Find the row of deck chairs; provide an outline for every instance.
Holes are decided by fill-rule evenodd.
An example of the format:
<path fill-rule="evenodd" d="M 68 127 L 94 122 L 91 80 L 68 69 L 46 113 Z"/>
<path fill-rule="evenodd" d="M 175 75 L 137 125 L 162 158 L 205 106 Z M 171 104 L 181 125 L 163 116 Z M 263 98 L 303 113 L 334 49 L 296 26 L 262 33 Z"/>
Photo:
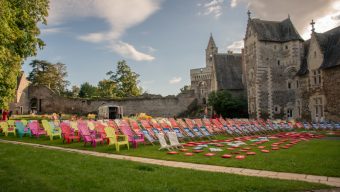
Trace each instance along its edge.
<path fill-rule="evenodd" d="M 315 123 L 299 122 L 293 123 L 285 121 L 258 120 L 242 119 L 225 119 L 221 118 L 215 119 L 187 119 L 161 118 L 146 120 L 137 120 L 130 118 L 130 119 L 89 121 L 84 120 L 78 121 L 70 121 L 66 120 L 61 122 L 57 120 L 53 121 L 42 120 L 40 124 L 37 120 L 29 121 L 23 120 L 19 121 L 9 120 L 6 122 L 0 122 L 0 127 L 7 137 L 10 132 L 21 137 L 25 135 L 38 137 L 43 136 L 47 136 L 52 140 L 55 138 L 61 138 L 68 143 L 72 141 L 83 141 L 85 146 L 88 142 L 95 147 L 98 143 L 102 144 L 106 142 L 110 145 L 114 145 L 118 151 L 121 145 L 127 145 L 128 148 L 130 142 L 135 149 L 139 143 L 145 143 L 147 141 L 152 144 L 159 142 L 162 148 L 162 137 L 170 142 L 169 146 L 174 147 L 176 144 L 171 143 L 171 139 L 168 133 L 174 133 L 179 141 L 188 140 L 207 139 L 209 140 L 214 139 L 216 135 L 223 134 L 235 137 L 241 136 L 270 134 L 285 131 L 291 131 L 297 128 L 309 130 L 340 130 L 339 123 Z"/>

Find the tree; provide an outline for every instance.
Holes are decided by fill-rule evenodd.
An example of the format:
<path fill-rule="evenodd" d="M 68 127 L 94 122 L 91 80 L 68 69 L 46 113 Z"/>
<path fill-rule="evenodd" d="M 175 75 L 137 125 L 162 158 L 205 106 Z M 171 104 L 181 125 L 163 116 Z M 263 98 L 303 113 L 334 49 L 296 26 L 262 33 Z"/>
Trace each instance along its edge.
<path fill-rule="evenodd" d="M 49 0 L 0 0 L 0 24 L 1 28 L 0 33 L 0 108 L 8 108 L 8 103 L 14 98 L 17 81 L 17 77 L 21 69 L 21 64 L 27 57 L 36 55 L 37 47 L 41 48 L 44 46 L 44 42 L 38 38 L 40 31 L 38 27 L 38 23 L 46 24 L 46 18 L 48 14 L 48 8 Z"/>
<path fill-rule="evenodd" d="M 210 93 L 208 99 L 208 105 L 212 106 L 216 113 L 221 115 L 224 117 L 232 118 L 239 117 L 237 118 L 243 117 L 247 117 L 247 102 L 245 99 L 241 98 L 236 98 L 231 95 L 231 93 L 225 90 L 220 90 L 222 91 L 212 92 Z"/>
<path fill-rule="evenodd" d="M 69 85 L 69 81 L 65 80 L 67 76 L 66 64 L 59 63 L 53 64 L 47 61 L 43 60 L 33 60 L 29 65 L 33 68 L 31 72 L 29 73 L 28 80 L 30 80 L 31 81 L 33 85 L 45 85 L 56 92 L 63 93 L 66 91 L 66 86 Z"/>
<path fill-rule="evenodd" d="M 117 96 L 120 97 L 124 97 L 137 96 L 141 94 L 141 88 L 138 87 L 139 79 L 138 81 L 139 75 L 131 70 L 131 69 L 127 64 L 125 60 L 124 60 L 117 62 L 117 68 L 115 72 L 111 71 L 110 71 L 106 74 L 109 75 L 111 80 L 116 84 Z"/>
<path fill-rule="evenodd" d="M 109 98 L 113 98 L 117 97 L 116 83 L 114 81 L 105 79 L 101 81 L 99 81 L 97 88 L 98 86 L 98 94 L 100 97 Z"/>
<path fill-rule="evenodd" d="M 80 90 L 80 88 L 78 86 L 74 85 L 73 84 L 71 92 L 72 94 L 71 93 L 72 97 L 76 98 L 77 97 L 78 97 Z"/>
<path fill-rule="evenodd" d="M 92 85 L 87 82 L 86 82 L 82 84 L 81 84 L 79 93 L 79 97 L 84 98 L 92 98 L 97 96 L 97 87 L 96 87 Z"/>
<path fill-rule="evenodd" d="M 180 92 L 183 93 L 189 90 L 190 90 L 190 86 L 186 85 L 184 87 L 180 88 Z"/>

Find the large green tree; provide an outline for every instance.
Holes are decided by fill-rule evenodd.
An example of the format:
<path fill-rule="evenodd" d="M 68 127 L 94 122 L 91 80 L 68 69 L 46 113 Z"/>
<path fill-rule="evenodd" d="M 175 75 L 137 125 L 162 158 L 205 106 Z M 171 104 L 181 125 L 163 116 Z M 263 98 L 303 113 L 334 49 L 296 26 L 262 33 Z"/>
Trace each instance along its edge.
<path fill-rule="evenodd" d="M 0 108 L 8 108 L 8 103 L 13 100 L 15 93 L 17 78 L 21 69 L 21 64 L 27 57 L 36 55 L 38 46 L 40 48 L 44 47 L 44 42 L 38 38 L 40 31 L 38 27 L 38 23 L 46 24 L 46 18 L 48 14 L 48 8 L 49 0 L 0 0 Z"/>
<path fill-rule="evenodd" d="M 98 84 L 97 89 L 98 87 L 98 94 L 100 97 L 107 98 L 115 98 L 117 97 L 117 93 L 116 84 L 114 81 L 105 79 L 98 82 Z"/>
<path fill-rule="evenodd" d="M 79 97 L 84 98 L 90 98 L 97 97 L 98 95 L 98 91 L 96 86 L 94 86 L 87 82 L 86 82 L 82 84 L 81 84 L 79 93 Z"/>
<path fill-rule="evenodd" d="M 247 102 L 244 98 L 240 97 L 233 97 L 231 93 L 225 90 L 221 90 L 216 92 L 211 92 L 208 97 L 208 105 L 212 106 L 214 110 L 217 114 L 221 115 L 224 117 L 232 118 L 239 117 L 237 118 L 243 117 L 247 117 Z"/>
<path fill-rule="evenodd" d="M 110 71 L 106 74 L 109 75 L 111 80 L 116 83 L 116 88 L 117 96 L 120 97 L 126 97 L 137 96 L 141 94 L 142 90 L 138 87 L 139 79 L 138 81 L 139 75 L 131 70 L 131 69 L 127 64 L 125 60 L 124 60 L 117 62 L 117 68 L 115 72 L 111 71 Z"/>
<path fill-rule="evenodd" d="M 62 94 L 66 91 L 66 87 L 69 85 L 69 81 L 66 80 L 67 74 L 66 64 L 59 63 L 53 64 L 47 61 L 43 60 L 33 60 L 29 65 L 33 68 L 31 72 L 29 73 L 28 80 L 30 80 L 31 81 L 33 85 L 44 85 L 48 87 L 54 91 L 58 92 Z"/>

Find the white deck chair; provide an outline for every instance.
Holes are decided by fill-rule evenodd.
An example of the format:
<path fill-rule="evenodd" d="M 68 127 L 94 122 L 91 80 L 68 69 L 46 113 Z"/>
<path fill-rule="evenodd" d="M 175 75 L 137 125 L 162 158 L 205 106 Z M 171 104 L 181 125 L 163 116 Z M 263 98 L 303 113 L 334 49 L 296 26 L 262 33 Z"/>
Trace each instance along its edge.
<path fill-rule="evenodd" d="M 167 143 L 165 139 L 165 137 L 163 133 L 159 133 L 157 134 L 156 134 L 158 138 L 158 140 L 161 146 L 159 149 L 159 150 L 164 149 L 166 149 L 169 150 L 173 148 L 169 145 Z"/>
<path fill-rule="evenodd" d="M 168 132 L 167 135 L 168 133 L 168 137 L 170 142 L 170 146 L 173 147 L 177 147 L 175 148 L 182 147 L 183 149 L 183 145 L 179 143 L 177 135 L 175 132 Z"/>

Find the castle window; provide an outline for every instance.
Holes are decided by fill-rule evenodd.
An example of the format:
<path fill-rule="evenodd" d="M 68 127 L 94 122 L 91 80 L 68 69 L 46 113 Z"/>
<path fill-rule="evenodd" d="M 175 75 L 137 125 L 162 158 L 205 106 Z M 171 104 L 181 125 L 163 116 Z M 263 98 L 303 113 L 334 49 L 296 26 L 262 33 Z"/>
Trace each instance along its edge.
<path fill-rule="evenodd" d="M 280 60 L 277 61 L 278 66 L 280 66 Z"/>
<path fill-rule="evenodd" d="M 296 84 L 296 88 L 299 88 L 299 81 L 297 79 Z"/>
<path fill-rule="evenodd" d="M 292 118 L 293 116 L 293 110 L 291 109 L 287 109 L 287 118 Z"/>
<path fill-rule="evenodd" d="M 276 50 L 276 45 L 274 45 L 274 50 Z"/>
<path fill-rule="evenodd" d="M 285 49 L 288 49 L 288 45 L 287 46 L 286 44 Z"/>
<path fill-rule="evenodd" d="M 314 51 L 314 58 L 318 57 L 317 56 L 316 51 Z"/>
<path fill-rule="evenodd" d="M 312 74 L 311 81 L 312 86 L 319 86 L 321 83 L 321 71 L 319 70 L 312 70 L 311 76 Z"/>
<path fill-rule="evenodd" d="M 288 89 L 291 89 L 292 88 L 291 83 L 292 82 L 288 82 Z"/>
<path fill-rule="evenodd" d="M 315 117 L 315 119 L 320 120 L 319 118 L 325 117 L 324 116 L 323 105 L 323 101 L 322 97 L 317 97 L 313 99 L 313 105 Z"/>

